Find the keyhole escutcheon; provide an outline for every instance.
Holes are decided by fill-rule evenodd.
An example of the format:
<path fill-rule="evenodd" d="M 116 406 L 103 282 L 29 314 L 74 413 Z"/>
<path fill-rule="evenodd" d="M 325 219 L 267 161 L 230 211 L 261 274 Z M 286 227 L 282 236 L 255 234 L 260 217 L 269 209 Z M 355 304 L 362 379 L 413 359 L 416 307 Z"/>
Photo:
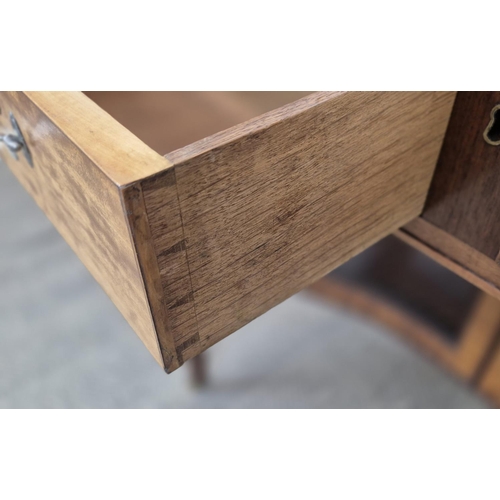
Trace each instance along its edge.
<path fill-rule="evenodd" d="M 483 134 L 484 140 L 489 144 L 495 146 L 500 146 L 500 104 L 495 105 L 490 113 L 490 121 Z"/>

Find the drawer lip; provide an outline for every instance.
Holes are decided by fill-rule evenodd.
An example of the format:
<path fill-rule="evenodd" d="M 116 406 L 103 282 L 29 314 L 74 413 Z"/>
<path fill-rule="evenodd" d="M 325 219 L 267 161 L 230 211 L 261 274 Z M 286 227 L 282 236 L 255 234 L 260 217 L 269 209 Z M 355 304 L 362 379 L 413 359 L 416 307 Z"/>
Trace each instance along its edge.
<path fill-rule="evenodd" d="M 33 127 L 26 139 L 35 159 L 34 176 L 18 165 L 8 164 L 116 304 L 159 363 L 169 372 L 388 234 L 421 213 L 453 103 L 455 92 L 425 93 L 318 92 L 161 157 L 81 93 L 0 93 L 0 99 L 10 100 L 22 116 L 18 118 L 22 128 Z M 73 203 L 63 214 L 55 200 L 62 194 Z M 46 170 L 37 169 L 37 153 Z M 50 141 L 52 149 L 41 141 Z"/>
<path fill-rule="evenodd" d="M 173 165 L 178 164 L 215 149 L 225 146 L 242 138 L 265 130 L 284 120 L 287 120 L 315 106 L 340 96 L 346 93 L 343 91 L 325 91 L 321 92 L 315 92 L 298 100 L 241 123 L 183 147 L 163 155 Z"/>

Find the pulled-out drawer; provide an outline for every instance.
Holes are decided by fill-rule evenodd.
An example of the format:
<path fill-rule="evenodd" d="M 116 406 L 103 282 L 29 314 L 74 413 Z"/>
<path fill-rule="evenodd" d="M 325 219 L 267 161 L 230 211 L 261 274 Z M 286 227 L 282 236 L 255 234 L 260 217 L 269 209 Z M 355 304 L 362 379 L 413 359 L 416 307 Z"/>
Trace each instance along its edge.
<path fill-rule="evenodd" d="M 455 92 L 318 92 L 302 96 L 291 93 L 89 93 L 89 97 L 79 92 L 9 92 L 0 94 L 0 156 L 41 207 L 121 311 L 158 362 L 169 372 L 193 357 L 419 215 L 422 210 L 453 105 Z"/>

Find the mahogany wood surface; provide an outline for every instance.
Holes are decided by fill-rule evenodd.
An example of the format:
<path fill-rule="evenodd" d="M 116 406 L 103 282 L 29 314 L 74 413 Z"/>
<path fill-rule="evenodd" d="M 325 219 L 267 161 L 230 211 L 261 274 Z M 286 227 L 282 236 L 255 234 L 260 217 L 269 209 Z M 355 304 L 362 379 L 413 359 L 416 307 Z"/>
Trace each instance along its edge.
<path fill-rule="evenodd" d="M 500 250 L 500 225 L 497 220 L 500 210 L 500 147 L 489 144 L 483 139 L 483 134 L 491 119 L 490 113 L 494 106 L 500 104 L 500 92 L 458 92 L 445 139 L 422 217 L 427 221 L 495 261 Z"/>

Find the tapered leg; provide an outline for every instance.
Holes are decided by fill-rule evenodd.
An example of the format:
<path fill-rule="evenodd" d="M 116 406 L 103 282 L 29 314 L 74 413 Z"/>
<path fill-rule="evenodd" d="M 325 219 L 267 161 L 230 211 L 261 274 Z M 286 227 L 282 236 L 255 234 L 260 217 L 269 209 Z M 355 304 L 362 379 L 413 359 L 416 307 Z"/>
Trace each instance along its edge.
<path fill-rule="evenodd" d="M 190 363 L 191 381 L 192 385 L 196 387 L 203 387 L 207 385 L 208 379 L 207 375 L 207 371 L 206 354 L 200 354 L 189 361 L 189 365 Z"/>

